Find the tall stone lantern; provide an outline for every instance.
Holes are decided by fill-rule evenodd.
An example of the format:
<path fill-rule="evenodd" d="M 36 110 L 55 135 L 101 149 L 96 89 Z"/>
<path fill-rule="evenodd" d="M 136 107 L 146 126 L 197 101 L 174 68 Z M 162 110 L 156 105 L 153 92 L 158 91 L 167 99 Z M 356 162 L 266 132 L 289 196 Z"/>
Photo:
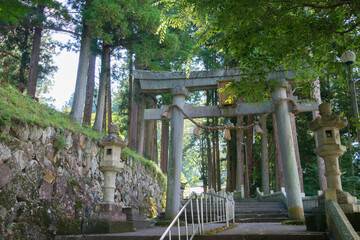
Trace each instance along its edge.
<path fill-rule="evenodd" d="M 116 174 L 123 168 L 123 164 L 121 161 L 121 149 L 127 146 L 127 142 L 122 140 L 118 135 L 119 127 L 115 124 L 110 124 L 109 129 L 109 134 L 99 140 L 99 145 L 104 148 L 103 156 L 100 162 L 100 169 L 104 175 L 103 200 L 102 202 L 96 205 L 93 213 L 88 221 L 83 223 L 83 233 L 87 234 L 92 233 L 116 233 L 133 231 L 133 226 L 132 222 L 126 222 L 126 215 L 122 211 L 122 207 L 118 204 L 114 202 L 114 198 Z"/>
<path fill-rule="evenodd" d="M 356 205 L 356 198 L 351 196 L 349 193 L 343 191 L 341 182 L 338 158 L 346 152 L 346 147 L 341 144 L 339 130 L 347 126 L 347 121 L 340 119 L 340 117 L 332 114 L 330 103 L 321 103 L 319 107 L 320 116 L 308 124 L 309 129 L 317 133 L 318 139 L 318 146 L 314 150 L 315 154 L 323 158 L 325 163 L 325 177 L 326 175 L 328 189 L 336 190 L 336 196 L 337 200 L 344 212 L 355 212 L 359 211 L 359 206 Z"/>
<path fill-rule="evenodd" d="M 99 140 L 99 145 L 104 148 L 103 157 L 100 163 L 100 169 L 104 174 L 103 200 L 103 202 L 114 202 L 115 182 L 116 174 L 123 168 L 123 164 L 121 161 L 121 149 L 127 146 L 127 142 L 124 141 L 118 136 L 119 128 L 116 124 L 110 124 L 109 129 L 109 135 L 105 136 Z"/>
<path fill-rule="evenodd" d="M 314 152 L 325 160 L 325 175 L 327 179 L 328 188 L 339 190 L 342 190 L 338 160 L 339 157 L 343 155 L 346 151 L 346 147 L 342 145 L 340 139 L 339 130 L 347 126 L 347 121 L 340 119 L 340 117 L 332 115 L 331 105 L 327 103 L 323 103 L 319 105 L 320 118 L 319 116 L 312 122 L 308 124 L 309 129 L 317 133 L 318 139 L 318 147 L 314 148 Z"/>

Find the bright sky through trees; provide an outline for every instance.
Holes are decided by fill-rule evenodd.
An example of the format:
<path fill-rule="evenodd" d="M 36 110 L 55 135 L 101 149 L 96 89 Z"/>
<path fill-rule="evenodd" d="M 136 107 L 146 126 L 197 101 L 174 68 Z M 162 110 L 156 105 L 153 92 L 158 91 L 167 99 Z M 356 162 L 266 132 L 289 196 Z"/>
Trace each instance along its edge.
<path fill-rule="evenodd" d="M 61 110 L 65 102 L 69 100 L 74 91 L 75 85 L 76 74 L 78 62 L 78 53 L 72 51 L 68 51 L 64 49 L 60 53 L 60 54 L 54 57 L 55 65 L 58 66 L 58 71 L 54 74 L 53 81 L 54 84 L 50 91 L 46 96 L 51 97 L 55 99 L 54 106 L 55 104 L 56 109 Z M 56 40 L 65 43 L 72 38 L 68 34 L 60 33 L 55 33 L 51 36 Z"/>

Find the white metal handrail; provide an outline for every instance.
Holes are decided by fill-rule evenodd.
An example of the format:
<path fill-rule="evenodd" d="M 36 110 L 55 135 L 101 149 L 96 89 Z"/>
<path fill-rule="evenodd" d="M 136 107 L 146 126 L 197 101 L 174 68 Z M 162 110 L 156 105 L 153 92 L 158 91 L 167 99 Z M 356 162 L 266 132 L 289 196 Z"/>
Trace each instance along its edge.
<path fill-rule="evenodd" d="M 229 226 L 230 219 L 235 223 L 235 203 L 233 199 L 233 193 L 227 196 L 225 193 L 221 196 L 217 194 L 211 193 L 202 193 L 199 195 L 193 192 L 187 201 L 176 216 L 160 238 L 162 240 L 167 236 L 168 236 L 170 240 L 172 239 L 172 229 L 177 222 L 177 227 L 178 239 L 180 240 L 181 238 L 180 217 L 184 214 L 185 224 L 185 232 L 186 240 L 192 240 L 196 233 L 203 234 L 204 232 L 204 224 L 226 222 L 226 226 Z M 188 219 L 186 208 L 190 205 L 191 218 L 191 222 L 192 228 L 191 234 L 189 234 Z M 197 221 L 195 221 L 194 215 L 194 211 L 193 200 L 196 200 L 196 209 Z M 199 204 L 199 199 L 200 201 L 200 207 Z M 204 209 L 205 211 L 205 217 L 204 214 Z"/>

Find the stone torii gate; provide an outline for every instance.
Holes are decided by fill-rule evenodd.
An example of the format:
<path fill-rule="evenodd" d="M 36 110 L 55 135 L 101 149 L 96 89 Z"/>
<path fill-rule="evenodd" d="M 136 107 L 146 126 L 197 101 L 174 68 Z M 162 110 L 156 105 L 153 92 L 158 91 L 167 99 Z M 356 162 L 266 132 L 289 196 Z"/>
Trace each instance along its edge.
<path fill-rule="evenodd" d="M 254 114 L 263 114 L 268 112 L 275 103 L 282 99 L 287 98 L 286 90 L 288 85 L 287 79 L 294 74 L 288 71 L 287 75 L 282 71 L 268 74 L 269 81 L 278 81 L 278 86 L 272 93 L 273 102 L 260 104 L 261 107 L 246 103 L 238 103 L 236 107 L 202 106 L 198 107 L 194 107 L 190 105 L 185 105 L 185 99 L 190 91 L 209 90 L 218 88 L 218 81 L 224 81 L 228 80 L 241 81 L 242 75 L 241 70 L 226 70 L 206 71 L 192 72 L 188 78 L 184 72 L 154 72 L 138 70 L 134 70 L 134 78 L 140 81 L 140 86 L 143 93 L 159 94 L 164 93 L 170 93 L 173 103 L 179 106 L 187 114 L 192 118 L 225 117 Z M 293 105 L 283 101 L 275 109 L 276 121 L 279 127 L 278 131 L 284 177 L 288 203 L 289 217 L 293 219 L 304 219 L 304 214 L 297 167 L 294 148 L 289 111 L 293 111 Z M 171 130 L 170 153 L 168 167 L 168 174 L 166 200 L 166 218 L 171 218 L 175 217 L 179 210 L 180 202 L 180 193 L 181 171 L 183 141 L 184 117 L 178 109 L 174 108 L 168 117 L 171 119 Z M 166 110 L 162 108 L 160 109 L 146 109 L 144 115 L 144 120 L 162 120 L 161 115 Z M 297 103 L 298 111 L 303 112 L 317 110 L 318 102 L 310 102 L 308 103 Z"/>

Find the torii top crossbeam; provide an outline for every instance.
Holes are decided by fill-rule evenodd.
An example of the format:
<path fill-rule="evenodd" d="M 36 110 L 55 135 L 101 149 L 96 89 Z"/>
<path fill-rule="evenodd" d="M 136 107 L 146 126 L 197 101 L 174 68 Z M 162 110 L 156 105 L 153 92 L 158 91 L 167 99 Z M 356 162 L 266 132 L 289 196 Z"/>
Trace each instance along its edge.
<path fill-rule="evenodd" d="M 202 71 L 194 71 L 190 73 L 190 76 L 186 76 L 185 72 L 155 72 L 140 70 L 134 70 L 134 78 L 140 80 L 141 91 L 145 93 L 168 93 L 170 89 L 178 86 L 184 87 L 189 91 L 194 91 L 216 89 L 218 85 L 218 81 L 232 80 L 239 81 L 244 75 L 240 70 L 232 69 L 226 70 Z M 277 79 L 287 79 L 291 78 L 294 74 L 294 72 L 289 72 L 280 71 L 272 73 L 268 75 L 268 80 Z"/>
<path fill-rule="evenodd" d="M 188 78 L 184 72 L 155 72 L 139 70 L 134 70 L 134 78 L 140 81 L 141 91 L 144 93 L 152 93 L 154 94 L 169 93 L 172 88 L 179 87 L 184 87 L 189 91 L 194 91 L 216 89 L 218 88 L 218 81 L 222 81 L 231 80 L 240 81 L 244 74 L 239 70 L 230 69 L 226 70 L 202 71 L 191 72 Z M 219 117 L 224 116 L 226 117 L 239 115 L 258 114 L 262 114 L 268 112 L 273 104 L 269 103 L 261 103 L 256 105 L 247 103 L 239 103 L 234 107 L 220 108 L 217 106 L 206 106 L 194 107 L 191 105 L 184 105 L 184 111 L 193 118 Z M 160 120 L 162 119 L 160 115 L 164 112 L 164 109 L 145 109 L 144 120 Z M 270 80 L 275 80 L 284 79 L 291 80 L 295 73 L 291 72 L 277 71 L 279 72 L 269 73 L 268 78 Z M 300 112 L 305 112 L 317 110 L 318 102 L 296 102 Z M 289 110 L 292 111 L 293 105 L 289 103 Z M 171 114 L 170 112 L 169 118 L 171 118 Z"/>

